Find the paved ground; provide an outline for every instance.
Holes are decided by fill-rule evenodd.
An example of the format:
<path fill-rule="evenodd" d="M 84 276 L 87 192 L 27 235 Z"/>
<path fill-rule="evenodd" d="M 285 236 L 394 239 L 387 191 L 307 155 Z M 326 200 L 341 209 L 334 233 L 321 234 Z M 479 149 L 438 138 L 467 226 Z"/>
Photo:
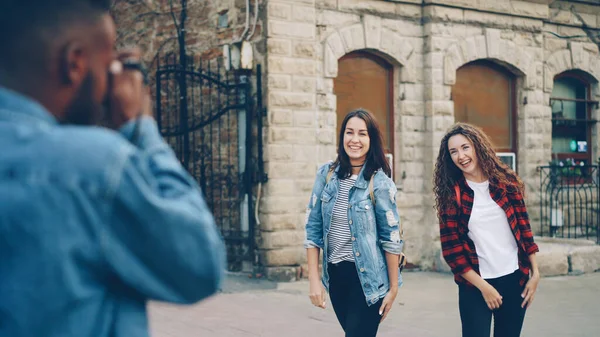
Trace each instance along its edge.
<path fill-rule="evenodd" d="M 150 304 L 150 323 L 153 337 L 241 337 L 252 336 L 275 337 L 300 337 L 343 336 L 330 305 L 324 310 L 313 307 L 307 297 L 308 282 L 283 283 L 279 284 L 266 281 L 250 280 L 242 276 L 230 275 L 224 287 L 223 293 L 195 306 L 184 307 L 154 303 Z M 580 275 L 542 278 L 534 304 L 528 311 L 522 336 L 567 337 L 594 337 L 600 335 L 600 273 Z M 405 286 L 401 288 L 396 303 L 389 316 L 380 327 L 379 337 L 405 336 L 416 337 L 445 337 L 460 336 L 460 325 L 457 306 L 457 288 L 449 274 L 410 272 L 405 274 Z"/>

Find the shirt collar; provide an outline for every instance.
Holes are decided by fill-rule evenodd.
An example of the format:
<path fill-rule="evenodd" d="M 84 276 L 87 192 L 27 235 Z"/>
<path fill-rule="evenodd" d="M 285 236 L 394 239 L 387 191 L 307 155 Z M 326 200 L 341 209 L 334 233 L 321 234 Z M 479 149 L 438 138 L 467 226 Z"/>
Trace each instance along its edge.
<path fill-rule="evenodd" d="M 45 124 L 56 124 L 58 123 L 55 117 L 45 108 L 38 102 L 31 98 L 10 89 L 0 86 L 0 120 L 5 121 L 10 121 L 22 123 Z"/>

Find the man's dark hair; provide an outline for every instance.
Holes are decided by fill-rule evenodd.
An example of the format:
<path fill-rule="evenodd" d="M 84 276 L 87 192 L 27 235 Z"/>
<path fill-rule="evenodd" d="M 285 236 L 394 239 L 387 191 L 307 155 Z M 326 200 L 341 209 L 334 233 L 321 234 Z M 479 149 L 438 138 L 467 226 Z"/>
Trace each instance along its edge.
<path fill-rule="evenodd" d="M 112 0 L 0 0 L 0 75 L 16 75 L 25 73 L 42 72 L 46 71 L 49 47 L 54 39 L 67 29 L 78 23 L 92 23 L 108 12 Z"/>

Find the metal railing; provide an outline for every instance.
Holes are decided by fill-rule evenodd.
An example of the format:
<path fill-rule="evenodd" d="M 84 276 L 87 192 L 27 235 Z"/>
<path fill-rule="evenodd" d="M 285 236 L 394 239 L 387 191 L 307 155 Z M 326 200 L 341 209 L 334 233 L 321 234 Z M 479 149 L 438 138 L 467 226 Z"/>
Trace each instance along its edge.
<path fill-rule="evenodd" d="M 600 171 L 597 165 L 575 166 L 563 166 L 554 165 L 539 167 L 540 175 L 540 200 L 541 236 L 595 240 L 600 245 L 600 219 L 599 215 L 600 209 L 600 187 L 599 183 Z"/>

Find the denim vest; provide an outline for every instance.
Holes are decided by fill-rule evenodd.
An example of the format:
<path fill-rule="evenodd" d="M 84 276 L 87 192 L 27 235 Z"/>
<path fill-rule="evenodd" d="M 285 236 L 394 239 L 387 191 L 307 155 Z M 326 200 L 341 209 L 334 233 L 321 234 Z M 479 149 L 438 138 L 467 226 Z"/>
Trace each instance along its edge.
<path fill-rule="evenodd" d="M 127 140 L 134 130 L 134 123 L 128 123 L 119 132 L 97 127 L 60 125 L 44 107 L 29 98 L 0 87 L 0 272 L 0 336 L 21 337 L 126 337 L 148 337 L 146 303 L 149 299 L 181 303 L 193 303 L 216 292 L 224 275 L 225 259 L 224 245 L 198 186 L 181 165 L 171 149 L 162 139 L 153 118 L 144 118 L 140 125 L 138 142 L 135 146 Z"/>
<path fill-rule="evenodd" d="M 395 199 L 397 190 L 395 184 L 381 169 L 374 174 L 374 193 L 376 201 L 375 206 L 370 199 L 369 184 L 364 178 L 362 169 L 354 186 L 350 189 L 348 199 L 348 213 L 349 227 L 353 238 L 352 245 L 356 268 L 366 301 L 369 306 L 373 304 L 386 295 L 389 290 L 389 282 L 385 252 L 396 254 L 402 252 L 404 242 L 400 237 L 399 226 L 399 219 Z M 331 163 L 319 167 L 306 214 L 306 239 L 304 243 L 305 248 L 315 247 L 323 249 L 323 266 L 322 281 L 324 286 L 329 290 L 329 277 L 327 268 L 328 246 L 328 234 L 330 230 L 333 208 L 337 198 L 339 188 L 338 167 L 327 183 L 326 179 Z M 402 286 L 402 277 L 399 272 L 398 286 Z"/>

